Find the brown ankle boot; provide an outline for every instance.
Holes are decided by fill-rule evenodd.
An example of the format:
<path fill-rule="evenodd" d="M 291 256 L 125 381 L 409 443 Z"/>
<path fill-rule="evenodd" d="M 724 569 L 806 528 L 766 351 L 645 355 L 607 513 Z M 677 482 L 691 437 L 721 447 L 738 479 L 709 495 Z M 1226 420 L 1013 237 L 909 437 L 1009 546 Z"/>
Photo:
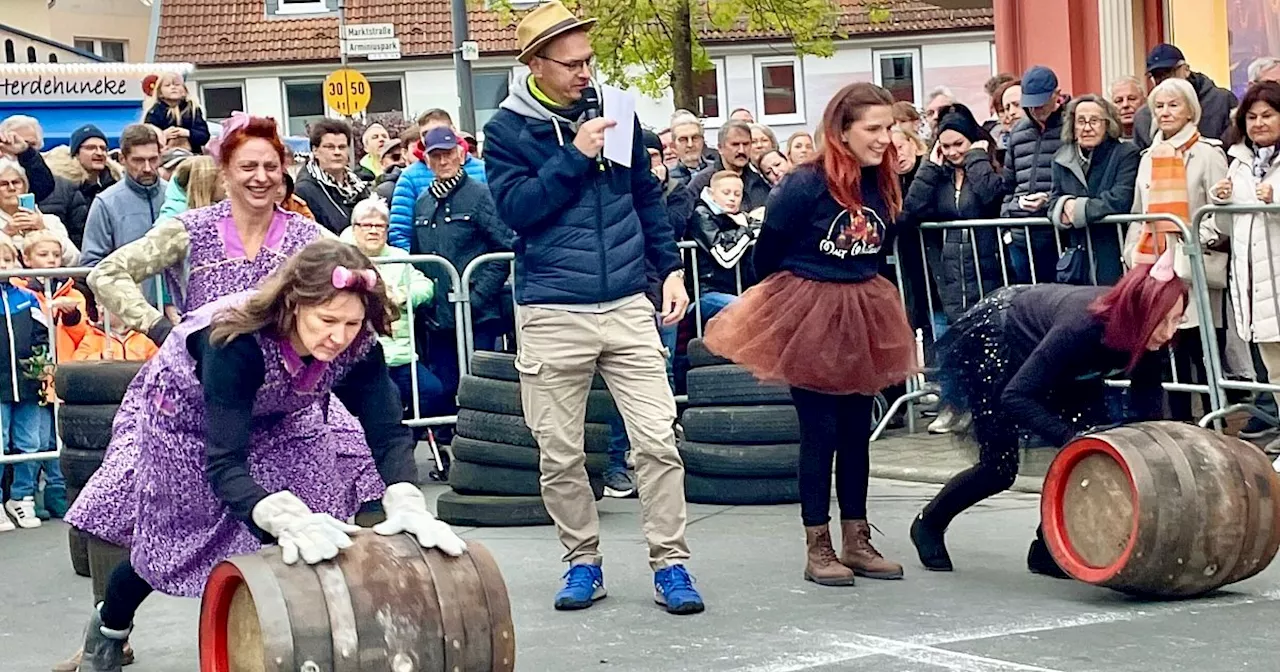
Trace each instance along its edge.
<path fill-rule="evenodd" d="M 825 586 L 853 586 L 856 579 L 853 571 L 841 564 L 834 550 L 828 525 L 820 526 L 806 526 L 807 561 L 804 573 L 804 579 Z"/>
<path fill-rule="evenodd" d="M 878 579 L 901 579 L 903 575 L 903 567 L 899 564 L 887 561 L 871 543 L 871 527 L 867 520 L 841 520 L 842 538 L 842 550 L 839 558 L 841 563 L 860 576 Z"/>

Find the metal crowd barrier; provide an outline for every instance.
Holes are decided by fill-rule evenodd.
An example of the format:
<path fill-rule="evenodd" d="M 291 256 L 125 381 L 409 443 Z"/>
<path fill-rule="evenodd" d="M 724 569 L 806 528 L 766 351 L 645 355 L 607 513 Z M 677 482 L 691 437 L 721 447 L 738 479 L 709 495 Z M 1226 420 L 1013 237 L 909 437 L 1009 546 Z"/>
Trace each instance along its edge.
<path fill-rule="evenodd" d="M 1094 255 L 1093 233 L 1098 224 L 1116 225 L 1119 247 L 1123 256 L 1127 225 L 1144 222 L 1172 221 L 1184 239 L 1183 250 L 1189 259 L 1192 272 L 1190 298 L 1194 303 L 1203 323 L 1208 320 L 1209 328 L 1198 328 L 1204 356 L 1206 383 L 1179 382 L 1176 366 L 1171 358 L 1172 381 L 1163 383 L 1165 391 L 1205 394 L 1211 403 L 1201 424 L 1213 423 L 1220 416 L 1215 414 L 1224 404 L 1221 368 L 1211 316 L 1211 302 L 1205 277 L 1202 246 L 1199 239 L 1199 223 L 1204 214 L 1198 212 L 1193 227 L 1177 216 L 1165 214 L 1130 214 L 1111 216 L 1084 228 L 1071 230 L 1084 233 L 1084 250 L 1089 266 L 1089 278 L 1094 285 L 1098 283 L 1097 264 Z M 925 303 L 930 336 L 936 342 L 938 324 L 933 299 L 934 278 L 930 271 L 931 257 L 925 243 L 925 231 L 964 229 L 974 233 L 983 228 L 995 228 L 1002 286 L 1010 285 L 1008 244 L 1002 234 L 1006 230 L 1021 229 L 1024 234 L 1032 285 L 1047 281 L 1037 277 L 1035 247 L 1032 240 L 1032 230 L 1053 227 L 1058 258 L 1064 251 L 1062 233 L 1067 230 L 1054 223 L 1060 211 L 1055 210 L 1053 218 L 1015 218 L 983 219 L 922 223 L 918 235 L 922 267 L 911 272 L 921 272 L 923 279 L 923 296 L 915 299 Z M 895 400 L 871 436 L 872 440 L 879 438 L 897 413 L 906 405 L 909 431 L 914 431 L 915 407 L 920 400 L 939 393 L 936 385 L 919 377 L 907 381 L 906 393 Z M 907 282 L 902 263 L 903 238 L 899 237 L 894 244 L 893 264 L 904 309 L 911 315 L 913 307 L 907 298 Z M 998 287 L 982 287 L 983 277 L 977 235 L 969 235 L 968 239 L 974 272 L 979 284 L 978 301 Z M 1128 380 L 1108 380 L 1107 385 L 1115 387 L 1128 387 Z M 1243 386 L 1259 384 L 1230 381 L 1238 389 L 1252 389 Z M 965 310 L 973 307 L 964 292 Z M 920 364 L 924 369 L 923 348 L 919 348 Z M 962 278 L 967 271 L 962 267 Z"/>
<path fill-rule="evenodd" d="M 1200 420 L 1200 425 L 1206 427 L 1212 424 L 1218 424 L 1230 414 L 1245 411 L 1273 426 L 1280 424 L 1280 420 L 1258 408 L 1256 401 L 1230 404 L 1225 391 L 1230 390 L 1280 395 L 1280 384 L 1276 384 L 1268 371 L 1270 383 L 1236 380 L 1228 377 L 1217 348 L 1217 334 L 1210 332 L 1206 352 L 1210 381 L 1217 391 L 1217 404 L 1214 410 Z M 1280 214 L 1280 205 L 1272 204 L 1252 205 L 1206 205 L 1193 214 L 1192 228 L 1197 234 L 1205 218 L 1217 215 L 1229 215 Z M 1265 222 L 1262 234 L 1266 246 L 1267 272 L 1264 277 L 1269 278 L 1276 319 L 1280 319 L 1280 297 L 1277 293 L 1280 283 L 1273 257 L 1273 247 Z M 1203 262 L 1199 269 L 1201 277 L 1197 291 L 1207 296 L 1208 289 L 1204 277 Z M 1251 281 L 1243 298 L 1252 302 L 1253 285 Z M 1234 268 L 1228 267 L 1228 277 L 1234 277 Z M 1242 298 L 1233 293 L 1231 296 L 1234 302 Z M 1250 306 L 1250 321 L 1254 319 Z M 1229 282 L 1227 292 L 1233 291 Z M 1241 326 L 1252 329 L 1250 324 Z M 1247 262 L 1252 266 L 1252 258 Z"/>

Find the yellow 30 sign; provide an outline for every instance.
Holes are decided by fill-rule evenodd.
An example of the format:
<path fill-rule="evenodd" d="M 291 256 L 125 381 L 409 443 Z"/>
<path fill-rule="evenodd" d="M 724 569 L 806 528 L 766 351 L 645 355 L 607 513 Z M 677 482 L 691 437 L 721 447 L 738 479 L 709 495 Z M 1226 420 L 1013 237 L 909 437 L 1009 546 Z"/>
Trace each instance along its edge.
<path fill-rule="evenodd" d="M 367 79 L 359 72 L 350 68 L 345 68 L 334 71 L 325 79 L 323 88 L 325 101 L 328 106 L 346 117 L 358 114 L 365 110 L 369 104 L 371 96 L 371 88 Z"/>

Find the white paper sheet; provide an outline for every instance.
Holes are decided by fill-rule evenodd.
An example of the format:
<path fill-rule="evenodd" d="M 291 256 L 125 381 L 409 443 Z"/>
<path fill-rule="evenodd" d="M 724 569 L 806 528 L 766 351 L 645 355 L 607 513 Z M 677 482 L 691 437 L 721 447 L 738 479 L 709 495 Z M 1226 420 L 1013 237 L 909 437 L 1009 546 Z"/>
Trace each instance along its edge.
<path fill-rule="evenodd" d="M 628 167 L 632 167 L 632 159 L 636 103 L 636 98 L 633 93 L 608 85 L 602 85 L 603 117 L 617 122 L 616 126 L 605 129 L 603 153 L 604 158 L 618 164 Z"/>

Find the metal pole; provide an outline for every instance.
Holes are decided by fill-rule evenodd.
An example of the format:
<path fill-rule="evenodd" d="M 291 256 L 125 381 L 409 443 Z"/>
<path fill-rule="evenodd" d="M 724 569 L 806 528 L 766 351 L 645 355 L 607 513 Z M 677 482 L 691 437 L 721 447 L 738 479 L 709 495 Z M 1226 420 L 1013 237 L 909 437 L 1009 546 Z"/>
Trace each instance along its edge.
<path fill-rule="evenodd" d="M 338 0 L 339 43 L 340 51 L 341 67 L 346 68 L 348 64 L 348 59 L 345 47 L 344 49 L 346 20 L 345 17 L 345 0 Z"/>
<path fill-rule="evenodd" d="M 453 53 L 459 99 L 459 111 L 458 123 L 461 129 L 473 135 L 477 132 L 471 63 L 463 58 L 462 47 L 469 38 L 469 30 L 466 0 L 451 0 L 451 16 L 453 43 Z"/>

